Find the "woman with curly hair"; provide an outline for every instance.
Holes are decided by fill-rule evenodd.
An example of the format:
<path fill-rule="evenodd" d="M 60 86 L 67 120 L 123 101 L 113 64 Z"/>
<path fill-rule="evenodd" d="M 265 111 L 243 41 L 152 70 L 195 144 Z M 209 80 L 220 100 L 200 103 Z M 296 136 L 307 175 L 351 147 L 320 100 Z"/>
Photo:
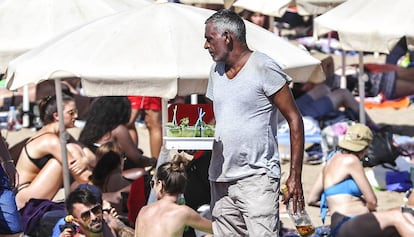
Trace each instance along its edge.
<path fill-rule="evenodd" d="M 117 142 L 128 160 L 132 162 L 132 167 L 142 167 L 155 166 L 156 162 L 156 158 L 149 158 L 143 155 L 143 153 L 135 144 L 128 131 L 127 124 L 130 118 L 131 112 L 131 106 L 127 97 L 123 96 L 105 96 L 96 98 L 92 103 L 88 112 L 85 125 L 79 137 L 79 141 L 87 146 L 95 152 L 96 148 L 107 142 L 112 141 Z"/>

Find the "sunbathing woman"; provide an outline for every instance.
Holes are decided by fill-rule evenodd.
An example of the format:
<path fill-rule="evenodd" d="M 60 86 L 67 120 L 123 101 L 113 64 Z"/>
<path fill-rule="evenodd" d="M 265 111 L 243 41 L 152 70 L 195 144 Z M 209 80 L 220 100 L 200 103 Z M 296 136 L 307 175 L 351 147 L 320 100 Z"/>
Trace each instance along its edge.
<path fill-rule="evenodd" d="M 185 165 L 189 162 L 186 158 L 180 154 L 176 154 L 173 158 L 171 162 L 167 162 L 159 166 L 156 173 L 153 178 L 152 184 L 157 196 L 158 201 L 142 208 L 138 215 L 135 225 L 135 236 L 145 237 L 147 236 L 156 237 L 161 236 L 166 237 L 182 237 L 186 225 L 194 228 L 205 232 L 212 233 L 212 226 L 211 221 L 200 216 L 196 211 L 185 205 L 178 205 L 178 196 L 184 192 L 186 187 L 187 179 L 185 172 Z M 154 224 L 154 220 L 156 220 L 157 224 Z"/>
<path fill-rule="evenodd" d="M 326 207 L 329 206 L 329 210 L 331 214 L 331 233 L 332 237 L 348 237 L 361 236 L 368 237 L 403 236 L 403 237 L 414 236 L 414 218 L 411 214 L 404 212 L 399 208 L 376 212 L 377 204 L 377 199 L 373 190 L 366 176 L 362 165 L 361 160 L 365 155 L 372 138 L 371 130 L 367 126 L 360 124 L 356 124 L 349 127 L 345 135 L 343 140 L 339 142 L 339 148 L 331 153 L 327 158 L 327 162 L 316 182 L 314 189 L 318 191 L 322 194 L 320 199 L 322 220 L 324 220 L 326 213 Z M 309 200 L 313 202 L 317 200 Z"/>
<path fill-rule="evenodd" d="M 62 162 L 61 147 L 59 135 L 59 117 L 57 111 L 56 96 L 48 96 L 39 102 L 40 117 L 44 126 L 29 139 L 24 146 L 17 161 L 16 168 L 19 174 L 20 185 L 18 186 L 16 196 L 16 202 L 19 209 L 23 207 L 30 198 L 52 199 L 61 187 L 63 182 L 62 173 Z M 72 137 L 67 133 L 69 170 L 75 179 L 82 179 L 81 174 L 85 170 L 90 159 L 94 158 L 93 153 L 79 146 Z M 64 124 L 66 128 L 72 128 L 77 117 L 77 112 L 74 100 L 68 96 L 63 96 L 63 103 Z M 73 157 L 71 151 L 77 151 L 81 156 Z M 87 182 L 87 177 L 83 177 Z"/>
<path fill-rule="evenodd" d="M 107 97 L 99 97 L 94 101 L 92 103 L 87 115 L 85 125 L 80 135 L 79 140 L 82 144 L 84 144 L 94 151 L 101 145 L 107 142 L 113 141 L 119 144 L 122 151 L 132 164 L 132 166 L 143 168 L 149 166 L 155 166 L 156 162 L 156 158 L 149 158 L 143 155 L 143 152 L 136 146 L 129 133 L 127 126 L 126 126 L 130 118 L 131 110 L 131 106 L 127 97 L 121 96 L 109 96 Z"/>

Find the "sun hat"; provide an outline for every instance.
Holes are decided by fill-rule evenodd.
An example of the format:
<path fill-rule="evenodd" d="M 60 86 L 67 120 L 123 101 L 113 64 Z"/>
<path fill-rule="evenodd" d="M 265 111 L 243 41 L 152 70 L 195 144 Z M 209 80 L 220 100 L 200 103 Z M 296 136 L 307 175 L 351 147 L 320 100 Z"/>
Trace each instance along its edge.
<path fill-rule="evenodd" d="M 356 124 L 349 126 L 343 138 L 339 143 L 338 146 L 341 148 L 351 151 L 357 152 L 361 151 L 367 147 L 372 140 L 373 139 L 373 135 L 370 129 L 366 126 L 362 124 Z"/>

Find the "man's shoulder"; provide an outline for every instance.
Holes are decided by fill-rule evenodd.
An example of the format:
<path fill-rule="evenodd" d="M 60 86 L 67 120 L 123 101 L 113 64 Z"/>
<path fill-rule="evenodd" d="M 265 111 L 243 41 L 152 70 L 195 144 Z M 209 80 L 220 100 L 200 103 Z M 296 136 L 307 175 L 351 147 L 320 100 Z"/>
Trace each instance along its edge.
<path fill-rule="evenodd" d="M 268 65 L 270 64 L 277 65 L 280 69 L 280 67 L 275 60 L 268 55 L 260 51 L 253 51 L 252 55 L 250 56 L 254 59 L 258 61 L 261 61 L 264 65 Z"/>

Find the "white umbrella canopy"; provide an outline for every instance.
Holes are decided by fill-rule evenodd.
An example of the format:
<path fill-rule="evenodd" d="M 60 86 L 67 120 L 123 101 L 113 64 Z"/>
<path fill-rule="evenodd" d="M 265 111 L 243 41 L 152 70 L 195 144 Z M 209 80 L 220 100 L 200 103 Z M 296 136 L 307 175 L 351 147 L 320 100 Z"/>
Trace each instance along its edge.
<path fill-rule="evenodd" d="M 41 46 L 30 51 L 10 62 L 6 75 L 8 88 L 13 90 L 29 83 L 37 83 L 44 80 L 77 76 L 82 79 L 82 85 L 86 94 L 91 96 L 112 95 L 136 95 L 157 96 L 165 98 L 173 98 L 177 95 L 186 95 L 194 93 L 205 94 L 209 70 L 213 62 L 207 51 L 203 48 L 204 42 L 204 22 L 214 11 L 176 3 L 155 3 L 139 9 L 133 9 L 102 18 L 73 30 L 50 41 Z M 276 36 L 258 26 L 246 21 L 247 31 L 247 40 L 250 48 L 264 52 L 276 60 L 281 66 L 295 81 L 304 82 L 310 80 L 323 80 L 324 76 L 320 66 L 320 61 L 311 56 L 305 51 Z"/>
<path fill-rule="evenodd" d="M 4 72 L 9 61 L 28 50 L 38 46 L 48 40 L 67 30 L 103 16 L 115 13 L 119 11 L 134 7 L 142 7 L 153 2 L 149 0 L 89 0 L 85 1 L 73 0 L 0 0 L 0 27 L 1 31 L 0 44 L 0 72 Z"/>
<path fill-rule="evenodd" d="M 296 0 L 296 4 L 299 16 L 300 15 L 317 15 L 322 14 L 330 10 L 346 1 L 347 0 Z"/>
<path fill-rule="evenodd" d="M 304 15 L 302 16 L 311 15 L 316 15 L 321 14 L 344 2 L 346 0 L 253 0 L 237 0 L 233 5 L 234 7 L 249 10 L 255 12 L 259 12 L 265 15 L 273 16 L 278 17 L 282 17 L 288 8 L 289 7 L 296 6 L 299 15 Z"/>
<path fill-rule="evenodd" d="M 236 0 L 180 0 L 181 3 L 186 4 L 211 4 L 222 5 L 225 7 L 223 8 L 229 9 Z"/>
<path fill-rule="evenodd" d="M 287 9 L 291 3 L 291 0 L 254 0 L 255 1 L 247 0 L 238 0 L 232 5 L 238 9 L 245 9 L 254 12 L 259 12 L 265 15 L 280 17 L 282 16 Z"/>
<path fill-rule="evenodd" d="M 4 72 L 7 65 L 10 61 L 23 53 L 72 28 L 101 17 L 134 7 L 139 8 L 152 3 L 150 0 L 89 0 L 85 1 L 77 0 L 0 0 L 0 27 L 1 31 L 0 44 L 0 73 Z M 66 197 L 69 193 L 70 189 L 66 149 L 64 137 L 65 128 L 64 130 L 63 120 L 59 120 L 60 132 L 60 137 L 62 148 L 62 158 L 64 183 Z M 60 87 L 60 83 L 56 83 L 56 90 L 58 97 L 58 112 L 60 117 L 63 117 L 61 92 Z M 28 86 L 24 86 L 23 111 L 25 112 L 29 110 Z M 28 114 L 23 114 L 23 125 L 28 124 Z"/>
<path fill-rule="evenodd" d="M 414 16 L 413 12 L 414 6 L 414 1 L 410 0 L 372 0 L 368 1 L 358 0 L 348 0 L 348 1 L 318 17 L 314 21 L 314 29 L 319 36 L 330 31 L 337 31 L 342 49 L 348 50 L 389 53 L 390 51 L 403 36 L 414 37 Z"/>

